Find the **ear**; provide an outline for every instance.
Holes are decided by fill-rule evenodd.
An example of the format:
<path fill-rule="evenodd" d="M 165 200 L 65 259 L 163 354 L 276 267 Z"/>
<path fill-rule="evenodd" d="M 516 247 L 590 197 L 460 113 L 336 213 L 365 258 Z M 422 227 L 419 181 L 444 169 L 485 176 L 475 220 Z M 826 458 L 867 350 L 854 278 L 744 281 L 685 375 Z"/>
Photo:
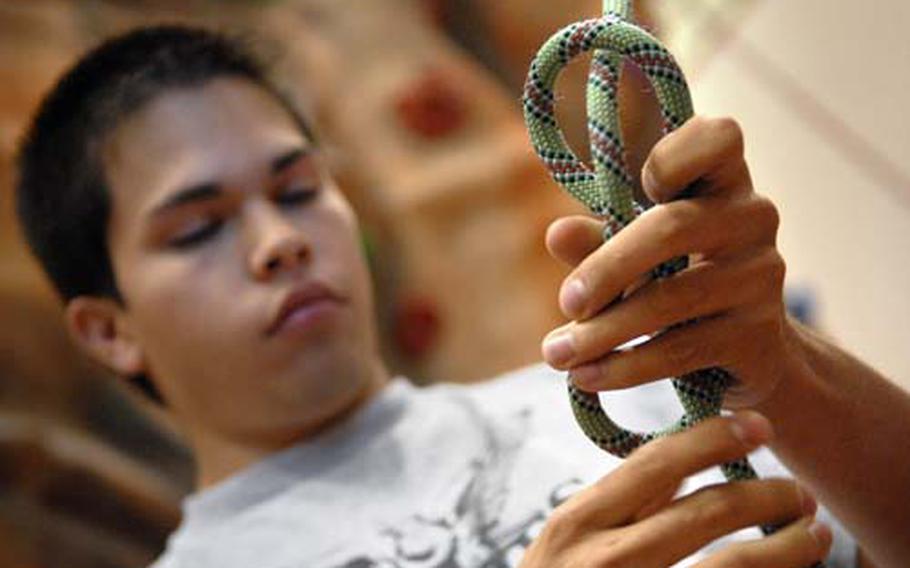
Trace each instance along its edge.
<path fill-rule="evenodd" d="M 79 346 L 96 360 L 121 376 L 132 376 L 145 371 L 145 363 L 141 346 L 130 328 L 123 307 L 112 299 L 86 296 L 81 296 L 69 301 L 65 309 L 65 320 L 69 333 Z"/>

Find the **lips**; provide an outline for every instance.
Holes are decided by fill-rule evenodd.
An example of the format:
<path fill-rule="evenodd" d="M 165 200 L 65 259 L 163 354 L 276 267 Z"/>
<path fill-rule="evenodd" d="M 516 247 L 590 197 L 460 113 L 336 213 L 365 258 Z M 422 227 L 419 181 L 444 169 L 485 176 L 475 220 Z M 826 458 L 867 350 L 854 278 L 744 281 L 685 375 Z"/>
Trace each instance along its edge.
<path fill-rule="evenodd" d="M 273 336 L 292 320 L 296 321 L 310 319 L 326 308 L 331 308 L 341 304 L 343 299 L 322 283 L 315 282 L 294 290 L 287 294 L 279 306 L 266 331 L 267 336 Z"/>

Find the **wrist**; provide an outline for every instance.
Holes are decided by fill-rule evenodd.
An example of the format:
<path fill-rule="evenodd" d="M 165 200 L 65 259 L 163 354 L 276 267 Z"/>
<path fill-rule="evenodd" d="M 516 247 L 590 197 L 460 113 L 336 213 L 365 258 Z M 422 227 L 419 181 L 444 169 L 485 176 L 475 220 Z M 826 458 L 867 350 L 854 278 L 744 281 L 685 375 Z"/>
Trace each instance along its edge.
<path fill-rule="evenodd" d="M 818 351 L 823 344 L 811 329 L 787 315 L 784 320 L 782 335 L 783 346 L 777 380 L 773 389 L 760 401 L 754 406 L 754 410 L 763 414 L 773 421 L 779 417 L 786 416 L 793 408 L 793 404 L 798 404 L 813 392 L 818 393 L 823 389 L 824 385 L 817 367 Z"/>

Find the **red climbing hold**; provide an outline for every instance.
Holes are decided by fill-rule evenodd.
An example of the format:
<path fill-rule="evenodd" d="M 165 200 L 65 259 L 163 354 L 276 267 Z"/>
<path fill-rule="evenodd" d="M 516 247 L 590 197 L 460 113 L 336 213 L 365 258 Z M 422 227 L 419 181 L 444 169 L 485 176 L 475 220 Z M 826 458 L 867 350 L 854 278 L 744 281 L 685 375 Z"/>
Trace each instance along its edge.
<path fill-rule="evenodd" d="M 416 81 L 404 89 L 395 102 L 397 116 L 407 129 L 427 139 L 437 139 L 449 135 L 463 126 L 467 119 L 468 109 L 464 98 L 458 93 L 444 73 L 435 69 L 427 72 Z"/>
<path fill-rule="evenodd" d="M 395 326 L 395 334 L 397 346 L 406 357 L 416 360 L 425 356 L 437 342 L 440 329 L 440 320 L 437 307 L 434 302 L 426 298 L 411 297 L 402 301 L 398 308 Z"/>

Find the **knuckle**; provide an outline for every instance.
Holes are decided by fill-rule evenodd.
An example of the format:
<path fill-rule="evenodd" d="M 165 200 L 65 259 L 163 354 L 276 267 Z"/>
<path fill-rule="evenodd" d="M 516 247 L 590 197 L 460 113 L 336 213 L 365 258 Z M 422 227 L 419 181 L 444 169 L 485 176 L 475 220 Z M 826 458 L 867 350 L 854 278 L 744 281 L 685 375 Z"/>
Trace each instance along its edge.
<path fill-rule="evenodd" d="M 817 561 L 823 561 L 830 551 L 833 545 L 832 535 L 825 536 L 820 540 L 807 529 L 804 533 L 805 548 L 806 552 L 806 557 L 810 562 Z"/>
<path fill-rule="evenodd" d="M 664 350 L 668 361 L 671 366 L 678 371 L 683 372 L 705 361 L 705 347 L 703 342 L 691 341 L 688 337 L 682 336 L 678 336 L 667 342 Z"/>
<path fill-rule="evenodd" d="M 720 142 L 724 154 L 729 155 L 739 155 L 743 153 L 744 149 L 744 137 L 742 129 L 739 123 L 731 117 L 726 116 L 712 119 L 707 126 L 708 134 Z"/>
<path fill-rule="evenodd" d="M 575 508 L 570 503 L 572 502 L 567 502 L 553 510 L 548 519 L 541 532 L 541 539 L 546 541 L 557 547 L 562 547 L 574 541 L 578 532 L 578 517 L 575 513 Z"/>
<path fill-rule="evenodd" d="M 685 280 L 685 284 L 681 292 L 684 299 L 690 310 L 701 311 L 700 308 L 708 303 L 711 293 L 711 288 L 707 279 L 701 274 L 693 272 L 692 277 Z"/>
<path fill-rule="evenodd" d="M 669 168 L 672 158 L 671 149 L 665 144 L 658 143 L 651 151 L 644 166 L 644 170 L 646 170 L 658 187 L 662 187 L 667 184 Z"/>
<path fill-rule="evenodd" d="M 624 247 L 618 246 L 614 243 L 607 243 L 604 247 L 606 257 L 603 262 L 604 265 L 617 266 L 622 266 L 632 260 L 633 251 L 629 251 L 629 247 Z"/>
<path fill-rule="evenodd" d="M 772 293 L 777 297 L 783 293 L 783 288 L 786 276 L 786 263 L 781 254 L 776 249 L 769 252 L 765 260 L 765 265 L 762 279 L 765 285 L 765 290 Z"/>
<path fill-rule="evenodd" d="M 651 479 L 663 478 L 671 469 L 671 464 L 675 448 L 673 442 L 669 437 L 654 440 L 636 449 L 627 462 L 627 466 L 635 469 L 637 474 L 642 478 Z"/>
<path fill-rule="evenodd" d="M 724 491 L 710 489 L 705 491 L 702 502 L 699 507 L 695 508 L 692 521 L 696 523 L 700 526 L 710 526 L 725 523 L 732 519 L 737 519 L 741 516 L 743 509 L 742 500 Z"/>
<path fill-rule="evenodd" d="M 768 248 L 759 253 L 756 257 L 750 260 L 749 265 L 744 268 L 741 274 L 741 280 L 745 296 L 744 300 L 752 301 L 764 304 L 770 300 L 776 305 L 782 297 L 787 270 L 785 261 L 776 249 Z"/>
<path fill-rule="evenodd" d="M 695 115 L 685 125 L 686 128 L 694 131 L 699 134 L 704 133 L 710 126 L 710 124 L 714 119 L 704 115 Z"/>
<path fill-rule="evenodd" d="M 782 510 L 790 512 L 801 512 L 808 495 L 797 481 L 788 479 L 769 479 L 769 482 L 776 482 L 780 484 L 779 499 L 780 501 L 779 506 Z"/>
<path fill-rule="evenodd" d="M 808 523 L 804 523 L 804 526 L 799 530 L 794 531 L 786 530 L 782 531 L 780 536 L 781 540 L 781 546 L 785 547 L 791 557 L 799 559 L 799 565 L 810 565 L 814 562 L 823 560 L 827 553 L 827 549 L 818 542 L 808 530 Z"/>
<path fill-rule="evenodd" d="M 765 233 L 775 235 L 780 225 L 780 214 L 778 209 L 774 202 L 768 197 L 760 195 L 756 195 L 752 203 L 752 210 L 750 213 L 754 223 L 760 225 Z"/>
<path fill-rule="evenodd" d="M 673 316 L 679 299 L 675 287 L 670 280 L 661 279 L 653 281 L 651 284 L 653 290 L 651 301 L 647 303 L 654 318 L 664 321 Z"/>
<path fill-rule="evenodd" d="M 655 223 L 656 227 L 655 230 L 659 245 L 663 247 L 670 247 L 682 236 L 692 223 L 692 216 L 688 202 L 679 201 L 671 204 L 663 208 L 661 219 Z"/>
<path fill-rule="evenodd" d="M 636 565 L 630 554 L 622 550 L 621 547 L 614 546 L 607 549 L 598 557 L 593 560 L 592 566 L 598 568 L 629 568 Z"/>

